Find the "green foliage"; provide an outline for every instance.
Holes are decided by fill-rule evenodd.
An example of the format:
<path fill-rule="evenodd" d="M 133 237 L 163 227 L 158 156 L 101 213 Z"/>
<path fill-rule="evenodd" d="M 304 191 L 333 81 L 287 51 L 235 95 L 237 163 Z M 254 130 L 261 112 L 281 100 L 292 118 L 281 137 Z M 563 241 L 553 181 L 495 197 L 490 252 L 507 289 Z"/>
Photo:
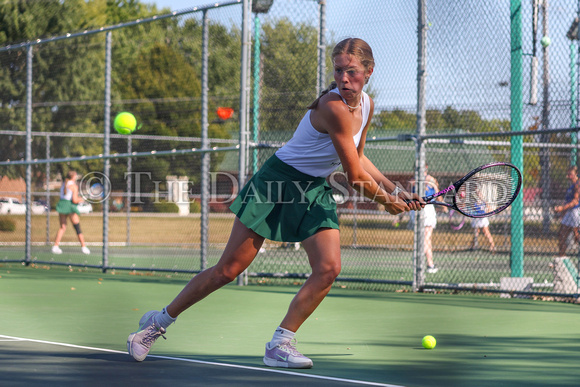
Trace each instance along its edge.
<path fill-rule="evenodd" d="M 0 232 L 14 232 L 16 229 L 16 222 L 8 217 L 6 216 L 0 216 Z"/>
<path fill-rule="evenodd" d="M 155 212 L 166 213 L 178 213 L 179 209 L 176 203 L 171 202 L 161 201 L 162 202 L 157 202 L 153 203 L 153 208 Z"/>
<path fill-rule="evenodd" d="M 459 111 L 451 107 L 448 107 L 442 111 L 436 110 L 426 110 L 426 128 L 427 132 L 457 132 L 474 133 L 491 132 L 510 131 L 510 122 L 507 120 L 486 120 L 481 117 L 478 112 L 469 110 L 463 111 Z M 393 130 L 399 132 L 414 132 L 416 129 L 416 114 L 397 109 L 392 111 L 386 111 L 375 112 L 374 122 L 376 127 L 386 130 Z"/>
<path fill-rule="evenodd" d="M 112 31 L 112 117 L 120 110 L 132 111 L 143 125 L 139 134 L 198 137 L 201 133 L 201 56 L 202 26 L 197 17 L 187 18 L 171 18 Z M 105 33 L 100 33 L 33 46 L 33 130 L 47 132 L 102 133 L 104 125 L 103 102 L 105 75 Z M 0 2 L 0 45 L 62 35 L 149 17 L 158 12 L 155 6 L 148 6 L 137 0 L 64 0 L 47 2 L 17 1 Z M 210 137 L 227 138 L 238 126 L 235 118 L 223 123 L 211 116 L 219 106 L 239 107 L 240 29 L 210 22 L 209 93 Z M 1 129 L 24 131 L 26 122 L 24 104 L 26 100 L 26 48 L 0 53 L 0 115 Z M 195 176 L 199 174 L 199 156 L 177 158 L 133 159 L 133 171 L 151 173 L 147 189 L 155 189 L 155 182 L 164 182 L 167 174 Z M 89 137 L 65 138 L 51 137 L 51 158 L 101 154 L 103 150 L 103 140 Z M 2 146 L 2 159 L 24 159 L 25 138 L 16 136 Z M 81 175 L 103 168 L 102 160 L 55 165 L 62 174 L 72 167 Z M 133 152 L 182 148 L 185 143 L 169 142 L 152 144 L 145 141 L 133 141 Z M 33 158 L 45 154 L 45 141 L 33 141 Z M 24 167 L 8 167 L 3 173 L 13 178 L 24 176 Z M 112 141 L 111 152 L 125 152 L 127 148 L 124 142 Z M 115 181 L 124 180 L 122 169 L 111 168 L 111 178 Z M 213 154 L 211 158 L 212 168 L 222 161 L 223 155 Z M 45 176 L 41 173 L 33 177 L 41 183 Z"/>
<path fill-rule="evenodd" d="M 263 25 L 262 55 L 261 64 L 263 64 L 261 98 L 261 130 L 294 130 L 303 116 L 306 108 L 316 97 L 317 70 L 318 58 L 311 54 L 317 52 L 317 31 L 315 27 L 307 25 L 293 25 L 288 19 L 281 19 L 274 24 L 268 23 Z"/>
<path fill-rule="evenodd" d="M 200 202 L 196 201 L 191 201 L 190 204 L 190 213 L 200 213 L 201 211 L 201 206 Z"/>

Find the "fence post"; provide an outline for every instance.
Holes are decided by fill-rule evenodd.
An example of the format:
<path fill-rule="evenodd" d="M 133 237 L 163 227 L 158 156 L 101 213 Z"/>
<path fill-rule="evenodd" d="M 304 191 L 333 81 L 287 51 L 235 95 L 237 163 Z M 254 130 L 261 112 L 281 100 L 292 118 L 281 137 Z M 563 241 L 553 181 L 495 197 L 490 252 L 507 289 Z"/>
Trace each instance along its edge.
<path fill-rule="evenodd" d="M 45 176 L 46 190 L 46 201 L 47 205 L 46 224 L 46 245 L 49 246 L 50 244 L 50 189 L 49 185 L 50 181 L 50 163 L 46 163 L 45 171 L 46 177 Z M 50 137 L 47 133 L 46 138 L 45 148 L 46 156 L 46 160 L 50 160 Z"/>
<path fill-rule="evenodd" d="M 260 29 L 261 29 L 259 16 L 256 14 L 254 18 L 254 43 L 253 82 L 253 115 L 252 120 L 253 122 L 252 127 L 254 147 L 252 153 L 252 173 L 255 174 L 258 169 L 258 148 L 254 145 L 258 143 L 259 137 L 259 116 L 260 94 L 260 90 L 261 76 L 260 78 L 261 55 L 260 51 L 261 47 L 260 36 Z"/>
<path fill-rule="evenodd" d="M 577 127 L 578 123 L 577 119 L 578 111 L 577 79 L 578 75 L 577 70 L 578 63 L 577 62 L 577 42 L 579 39 L 580 28 L 579 30 L 580 10 L 580 1 L 578 1 L 577 15 L 570 27 L 566 35 L 570 42 L 570 127 Z M 571 132 L 570 134 L 572 147 L 570 165 L 574 167 L 577 163 L 577 156 L 578 132 Z"/>
<path fill-rule="evenodd" d="M 326 87 L 326 40 L 325 36 L 326 30 L 326 0 L 319 0 L 319 18 L 318 51 L 318 75 L 317 90 L 316 95 L 318 96 Z"/>
<path fill-rule="evenodd" d="M 511 131 L 522 131 L 522 113 L 523 107 L 522 92 L 523 88 L 522 69 L 522 57 L 523 53 L 522 49 L 521 16 L 521 0 L 511 0 L 510 6 L 511 34 L 511 77 L 510 81 L 511 87 L 510 105 L 511 111 Z M 523 266 L 523 195 L 519 195 L 512 205 L 511 214 L 511 277 L 522 277 L 524 273 Z M 511 139 L 511 162 L 523 172 L 523 137 L 514 135 Z"/>
<path fill-rule="evenodd" d="M 200 241 L 200 269 L 205 270 L 207 266 L 208 243 L 209 237 L 209 181 L 210 155 L 207 151 L 201 154 L 201 209 L 200 226 L 201 230 Z M 209 30 L 208 10 L 203 10 L 202 50 L 202 56 L 201 103 L 201 146 L 203 150 L 209 149 L 208 132 L 208 60 L 209 52 L 208 48 Z"/>
<path fill-rule="evenodd" d="M 241 58 L 240 88 L 239 129 L 239 170 L 238 183 L 239 191 L 244 187 L 246 175 L 247 154 L 248 126 L 247 118 L 248 104 L 248 83 L 249 52 L 248 48 L 251 44 L 250 40 L 250 23 L 251 9 L 250 11 L 251 0 L 243 0 L 242 23 Z M 237 278 L 237 284 L 241 286 L 244 285 L 247 278 L 247 270 Z"/>
<path fill-rule="evenodd" d="M 33 56 L 32 45 L 27 45 L 26 86 L 26 143 L 25 156 L 27 163 L 32 160 L 32 106 L 32 84 L 33 80 L 32 73 L 32 62 Z M 31 259 L 31 195 L 32 173 L 32 164 L 27 164 L 25 177 L 26 181 L 26 214 L 25 227 L 26 231 L 25 254 L 25 260 L 27 266 L 30 263 Z"/>
<path fill-rule="evenodd" d="M 103 146 L 104 164 L 103 172 L 105 181 L 109 181 L 110 169 L 110 161 L 108 157 L 110 153 L 110 126 L 111 104 L 111 92 L 112 52 L 112 34 L 110 30 L 106 34 L 105 72 L 104 131 L 104 142 Z M 109 202 L 108 197 L 110 193 L 110 184 L 103 184 L 103 236 L 102 259 L 102 271 L 106 273 L 108 266 L 108 242 L 109 220 Z"/>
<path fill-rule="evenodd" d="M 127 191 L 126 212 L 126 246 L 128 247 L 131 243 L 130 239 L 131 231 L 131 212 L 132 190 L 132 159 L 130 156 L 127 160 L 127 178 L 126 187 Z M 127 135 L 127 153 L 130 154 L 132 153 L 132 137 Z"/>
<path fill-rule="evenodd" d="M 550 101 L 549 94 L 550 82 L 549 59 L 549 46 L 543 46 L 542 50 L 543 56 L 543 90 L 542 113 L 541 129 L 546 130 L 550 129 Z M 549 150 L 544 147 L 540 148 L 540 157 L 541 179 L 540 183 L 541 187 L 552 187 L 550 172 L 552 168 L 551 163 L 551 156 Z M 551 207 L 551 193 L 547 188 L 542 191 L 543 232 L 545 234 L 549 233 L 551 221 L 549 214 Z M 549 36 L 548 23 L 548 0 L 543 0 L 541 5 L 542 13 L 542 32 L 543 36 Z M 550 142 L 550 134 L 540 134 L 540 142 L 545 143 Z"/>
<path fill-rule="evenodd" d="M 425 136 L 426 118 L 426 94 L 425 90 L 426 82 L 426 45 L 427 33 L 426 10 L 426 0 L 418 0 L 418 53 L 417 84 L 417 115 L 416 157 L 415 174 L 416 190 L 422 197 L 425 185 L 421 183 L 425 180 L 425 151 L 422 136 Z M 422 211 L 415 213 L 413 253 L 413 292 L 421 291 L 425 279 L 424 264 L 425 257 L 424 246 L 425 242 L 424 215 Z"/>

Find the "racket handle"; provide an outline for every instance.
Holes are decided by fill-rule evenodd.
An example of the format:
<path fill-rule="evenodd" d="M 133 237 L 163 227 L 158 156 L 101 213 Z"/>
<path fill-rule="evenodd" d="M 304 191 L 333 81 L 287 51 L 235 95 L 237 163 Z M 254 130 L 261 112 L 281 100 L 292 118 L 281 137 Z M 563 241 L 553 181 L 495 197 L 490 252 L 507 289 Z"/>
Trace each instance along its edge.
<path fill-rule="evenodd" d="M 431 195 L 429 196 L 421 198 L 425 201 L 426 204 L 433 204 L 431 203 L 427 203 L 435 197 L 435 195 Z M 405 203 L 409 204 L 412 200 L 417 201 L 416 199 L 408 200 L 410 199 L 404 199 Z"/>
<path fill-rule="evenodd" d="M 434 199 L 436 195 L 432 195 L 424 197 L 423 196 L 423 200 L 427 203 Z"/>

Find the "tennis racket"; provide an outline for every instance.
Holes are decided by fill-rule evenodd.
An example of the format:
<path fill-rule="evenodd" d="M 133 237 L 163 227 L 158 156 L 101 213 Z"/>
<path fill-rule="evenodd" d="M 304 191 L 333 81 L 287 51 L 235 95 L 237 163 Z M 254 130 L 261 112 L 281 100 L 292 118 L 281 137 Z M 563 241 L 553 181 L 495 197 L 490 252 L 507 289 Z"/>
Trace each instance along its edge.
<path fill-rule="evenodd" d="M 520 192 L 522 184 L 522 178 L 520 170 L 510 163 L 500 162 L 495 162 L 478 167 L 448 187 L 437 193 L 423 198 L 426 203 L 446 206 L 455 210 L 468 217 L 475 218 L 483 218 L 497 214 L 511 205 Z M 444 196 L 444 201 L 435 201 L 439 196 Z"/>

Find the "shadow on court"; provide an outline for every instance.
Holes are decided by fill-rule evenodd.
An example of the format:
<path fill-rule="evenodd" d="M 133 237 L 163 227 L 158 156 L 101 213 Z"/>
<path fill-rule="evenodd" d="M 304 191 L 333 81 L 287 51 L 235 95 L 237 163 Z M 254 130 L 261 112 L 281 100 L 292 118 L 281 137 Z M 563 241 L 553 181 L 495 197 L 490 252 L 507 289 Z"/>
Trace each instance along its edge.
<path fill-rule="evenodd" d="M 189 362 L 185 360 L 151 356 L 143 363 L 136 362 L 125 353 L 101 351 L 83 348 L 65 347 L 55 344 L 3 339 L 0 342 L 0 385 L 7 386 L 158 386 L 210 385 L 215 386 L 326 386 L 330 383 L 334 386 L 350 386 L 354 384 L 335 380 L 320 380 L 284 372 L 274 372 L 268 369 L 258 370 L 245 367 L 231 367 Z"/>

